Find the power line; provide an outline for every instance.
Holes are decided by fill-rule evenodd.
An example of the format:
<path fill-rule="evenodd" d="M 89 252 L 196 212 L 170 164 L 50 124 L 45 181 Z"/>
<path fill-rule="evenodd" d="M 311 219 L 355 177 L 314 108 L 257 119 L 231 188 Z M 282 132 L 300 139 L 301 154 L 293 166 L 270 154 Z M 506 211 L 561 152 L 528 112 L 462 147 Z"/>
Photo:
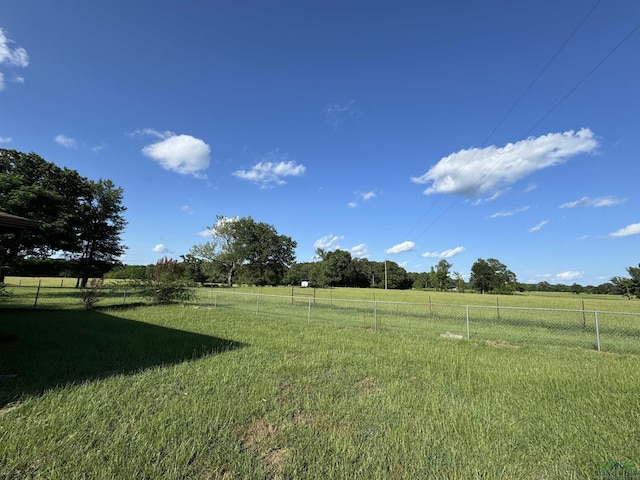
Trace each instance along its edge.
<path fill-rule="evenodd" d="M 603 0 L 597 0 L 596 2 L 579 23 L 571 33 L 564 41 L 540 71 L 534 78 L 487 136 L 481 144 L 480 149 L 484 148 L 487 144 L 489 140 L 525 97 L 550 66 L 569 42 L 575 35 L 601 2 Z M 441 197 L 437 197 L 429 206 L 413 227 L 410 232 L 416 227 L 437 204 Z M 477 150 L 468 162 L 460 168 L 456 175 L 459 176 L 471 163 L 477 154 Z M 413 240 L 419 238 L 429 227 L 428 227 Z M 457 202 L 457 200 L 452 206 L 445 211 L 445 213 L 449 211 Z M 438 219 L 441 218 L 442 214 Z"/>
<path fill-rule="evenodd" d="M 557 102 L 537 121 L 522 135 L 521 140 L 527 138 L 532 131 L 536 128 L 552 113 L 576 90 L 610 57 L 640 29 L 640 24 L 638 24 L 589 71 Z M 460 201 L 459 197 L 419 234 L 415 239 L 419 238 L 422 235 L 434 225 Z M 492 170 L 496 168 L 499 163 L 507 153 L 503 153 L 481 177 L 472 185 L 471 189 L 477 186 Z M 459 172 L 460 174 L 469 163 L 467 163 Z"/>

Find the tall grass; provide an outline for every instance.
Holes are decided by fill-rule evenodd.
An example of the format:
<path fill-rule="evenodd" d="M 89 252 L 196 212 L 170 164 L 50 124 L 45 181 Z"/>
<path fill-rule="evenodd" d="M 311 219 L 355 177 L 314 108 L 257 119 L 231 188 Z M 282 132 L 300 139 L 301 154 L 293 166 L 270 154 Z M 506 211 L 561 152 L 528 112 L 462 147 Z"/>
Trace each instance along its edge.
<path fill-rule="evenodd" d="M 425 336 L 419 330 L 377 331 L 253 315 L 224 310 L 183 307 L 145 307 L 97 312 L 44 312 L 4 311 L 0 320 L 2 360 L 0 373 L 18 373 L 18 377 L 0 381 L 0 478 L 212 478 L 216 479 L 301 478 L 504 478 L 593 478 L 594 472 L 613 460 L 640 467 L 640 397 L 638 356 L 608 354 L 558 347 L 514 347 L 477 341 L 466 342 Z"/>

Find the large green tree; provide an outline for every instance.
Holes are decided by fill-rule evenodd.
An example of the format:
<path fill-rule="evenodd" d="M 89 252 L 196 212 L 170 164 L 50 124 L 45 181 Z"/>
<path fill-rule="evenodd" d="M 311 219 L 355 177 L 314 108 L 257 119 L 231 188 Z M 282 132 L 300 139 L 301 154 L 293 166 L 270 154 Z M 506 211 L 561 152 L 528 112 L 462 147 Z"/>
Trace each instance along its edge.
<path fill-rule="evenodd" d="M 78 244 L 78 251 L 72 252 L 70 256 L 77 261 L 79 277 L 82 289 L 86 287 L 89 277 L 99 275 L 118 263 L 126 247 L 120 242 L 120 236 L 126 224 L 123 213 L 126 209 L 122 204 L 123 196 L 123 189 L 115 187 L 111 180 L 102 180 L 96 181 L 85 181 L 85 193 L 79 200 L 79 219 L 75 228 L 76 237 Z"/>
<path fill-rule="evenodd" d="M 500 293 L 512 293 L 516 286 L 516 275 L 511 271 L 502 263 L 496 259 L 490 258 L 486 260 L 479 258 L 471 267 L 470 283 L 475 289 L 481 293 L 493 292 Z"/>
<path fill-rule="evenodd" d="M 204 259 L 211 264 L 213 271 L 223 275 L 228 286 L 232 286 L 235 280 L 240 277 L 248 283 L 259 285 L 276 285 L 281 283 L 287 268 L 295 261 L 295 254 L 296 242 L 287 236 L 279 234 L 273 226 L 262 222 L 255 222 L 251 217 L 233 218 L 217 216 L 215 225 L 209 228 L 213 239 L 201 245 L 192 246 L 190 253 L 194 256 Z"/>
<path fill-rule="evenodd" d="M 62 253 L 76 260 L 82 276 L 101 263 L 106 270 L 126 248 L 120 244 L 120 235 L 125 224 L 122 214 L 122 190 L 117 188 L 108 180 L 93 182 L 81 176 L 74 170 L 59 167 L 34 153 L 24 153 L 14 150 L 0 149 L 0 211 L 28 218 L 38 223 L 38 228 L 0 234 L 0 282 L 7 270 L 24 258 L 47 258 L 56 253 Z"/>

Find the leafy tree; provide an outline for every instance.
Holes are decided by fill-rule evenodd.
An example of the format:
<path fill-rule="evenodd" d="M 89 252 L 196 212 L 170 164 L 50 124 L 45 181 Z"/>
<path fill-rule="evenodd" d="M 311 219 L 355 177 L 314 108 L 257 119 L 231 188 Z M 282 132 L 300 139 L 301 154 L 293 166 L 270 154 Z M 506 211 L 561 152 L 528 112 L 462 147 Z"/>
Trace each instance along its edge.
<path fill-rule="evenodd" d="M 612 283 L 616 294 L 626 295 L 630 300 L 634 294 L 636 297 L 640 297 L 640 263 L 637 267 L 628 267 L 627 270 L 631 278 L 620 277 L 618 276 L 611 278 L 610 282 Z"/>
<path fill-rule="evenodd" d="M 347 286 L 348 270 L 352 260 L 350 252 L 338 249 L 333 251 L 325 251 L 319 248 L 316 252 L 322 259 L 320 269 L 322 281 L 323 284 L 329 286 Z"/>
<path fill-rule="evenodd" d="M 438 263 L 436 267 L 435 274 L 435 280 L 434 284 L 439 291 L 444 291 L 450 288 L 452 281 L 449 275 L 450 269 L 453 265 L 445 259 L 441 259 Z"/>
<path fill-rule="evenodd" d="M 205 261 L 201 258 L 196 257 L 190 253 L 186 255 L 181 255 L 183 265 L 186 277 L 192 281 L 196 283 L 203 283 L 207 281 L 207 276 L 204 270 L 205 269 L 204 265 Z"/>
<path fill-rule="evenodd" d="M 481 293 L 491 292 L 502 293 L 510 293 L 514 291 L 516 286 L 516 277 L 514 273 L 509 270 L 506 266 L 497 260 L 492 258 L 485 260 L 480 258 L 471 266 L 471 272 L 470 283 Z"/>
<path fill-rule="evenodd" d="M 493 287 L 494 278 L 494 273 L 491 267 L 486 260 L 480 258 L 472 265 L 471 269 L 470 282 L 473 287 L 482 294 L 491 291 Z"/>
<path fill-rule="evenodd" d="M 3 281 L 5 271 L 25 257 L 47 258 L 57 251 L 78 251 L 78 246 L 74 228 L 80 221 L 78 213 L 78 199 L 83 195 L 86 180 L 75 171 L 59 168 L 54 164 L 46 161 L 34 153 L 27 154 L 13 150 L 0 149 L 0 210 L 15 215 L 22 216 L 38 222 L 40 228 L 0 234 L 0 282 Z"/>
<path fill-rule="evenodd" d="M 119 262 L 119 258 L 124 252 L 126 247 L 121 244 L 120 236 L 127 223 L 122 215 L 126 209 L 122 204 L 123 192 L 121 188 L 116 188 L 111 180 L 100 180 L 96 182 L 90 180 L 85 183 L 86 193 L 80 200 L 80 219 L 77 223 L 76 230 L 79 251 L 71 254 L 71 258 L 77 259 L 82 289 L 86 287 L 90 276 L 103 273 Z M 98 266 L 102 266 L 101 270 L 95 271 Z"/>
<path fill-rule="evenodd" d="M 13 150 L 0 149 L 0 210 L 37 221 L 40 228 L 18 232 L 0 234 L 0 282 L 6 269 L 15 265 L 25 258 L 47 258 L 60 251 L 73 260 L 85 286 L 88 277 L 98 266 L 100 274 L 108 270 L 123 252 L 125 247 L 120 244 L 120 235 L 126 223 L 121 214 L 126 210 L 122 205 L 122 189 L 116 188 L 110 180 L 91 181 L 81 176 L 74 170 L 63 169 L 43 159 L 34 153 L 27 154 Z"/>
<path fill-rule="evenodd" d="M 233 218 L 218 216 L 216 224 L 210 228 L 212 235 L 212 240 L 203 244 L 192 247 L 190 254 L 196 257 L 201 258 L 211 263 L 213 270 L 224 274 L 227 285 L 232 286 L 235 279 L 240 275 L 248 282 L 258 285 L 275 285 L 281 282 L 287 269 L 295 259 L 295 252 L 296 242 L 287 236 L 279 235 L 274 227 L 268 224 L 255 222 L 251 217 Z"/>

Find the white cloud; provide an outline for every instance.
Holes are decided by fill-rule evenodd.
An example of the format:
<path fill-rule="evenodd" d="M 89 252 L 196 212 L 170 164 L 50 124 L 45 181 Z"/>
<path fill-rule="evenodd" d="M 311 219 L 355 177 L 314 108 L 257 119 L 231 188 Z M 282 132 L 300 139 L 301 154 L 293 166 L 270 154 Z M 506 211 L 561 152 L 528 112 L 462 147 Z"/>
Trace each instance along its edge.
<path fill-rule="evenodd" d="M 505 217 L 516 215 L 515 214 L 523 212 L 529 209 L 529 206 L 525 206 L 514 210 L 508 211 L 504 211 L 504 210 L 494 213 L 488 218 L 492 218 Z"/>
<path fill-rule="evenodd" d="M 563 272 L 557 273 L 555 277 L 561 282 L 566 281 L 570 281 L 574 280 L 583 276 L 584 272 L 574 271 L 567 271 Z"/>
<path fill-rule="evenodd" d="M 210 160 L 210 146 L 200 139 L 186 134 L 177 135 L 170 132 L 159 132 L 149 129 L 144 129 L 133 133 L 140 134 L 152 135 L 163 140 L 146 146 L 142 149 L 142 153 L 146 156 L 158 162 L 164 169 L 184 175 L 191 175 L 198 178 L 206 178 L 204 171 L 208 168 Z"/>
<path fill-rule="evenodd" d="M 66 148 L 75 150 L 78 148 L 78 144 L 76 140 L 72 138 L 62 134 L 60 134 L 55 137 L 54 136 L 54 141 L 58 144 Z"/>
<path fill-rule="evenodd" d="M 167 131 L 161 132 L 157 130 L 149 128 L 142 128 L 144 129 L 139 129 L 132 132 L 125 134 L 131 138 L 136 137 L 151 136 L 160 139 L 165 139 L 177 135 L 171 131 Z"/>
<path fill-rule="evenodd" d="M 189 215 L 193 215 L 193 211 L 191 207 L 187 205 L 185 205 L 181 207 L 181 211 Z"/>
<path fill-rule="evenodd" d="M 541 221 L 540 223 L 533 227 L 529 229 L 529 232 L 533 233 L 538 231 L 542 229 L 542 227 L 548 223 L 548 221 L 544 220 L 545 221 Z"/>
<path fill-rule="evenodd" d="M 353 258 L 367 258 L 369 255 L 366 244 L 363 243 L 355 246 L 351 248 L 350 252 Z"/>
<path fill-rule="evenodd" d="M 593 199 L 585 196 L 577 200 L 572 202 L 568 202 L 561 205 L 560 208 L 573 208 L 582 206 L 593 207 L 604 207 L 618 205 L 623 203 L 627 201 L 627 199 L 620 199 L 608 196 L 604 197 L 600 197 Z"/>
<path fill-rule="evenodd" d="M 8 143 L 12 142 L 12 138 L 10 137 L 0 137 L 0 143 Z"/>
<path fill-rule="evenodd" d="M 411 241 L 405 241 L 392 247 L 386 250 L 386 254 L 392 255 L 406 252 L 415 250 L 415 243 Z"/>
<path fill-rule="evenodd" d="M 370 192 L 362 193 L 361 196 L 362 200 L 365 201 L 366 201 L 376 196 L 376 192 L 374 191 L 368 191 Z"/>
<path fill-rule="evenodd" d="M 452 249 L 445 250 L 441 252 L 426 252 L 420 255 L 421 257 L 428 258 L 434 258 L 443 259 L 450 258 L 464 251 L 464 246 L 459 246 Z"/>
<path fill-rule="evenodd" d="M 358 112 L 354 107 L 355 100 L 352 100 L 343 104 L 336 103 L 332 103 L 326 106 L 323 110 L 327 123 L 333 127 L 335 131 L 339 125 L 343 122 L 343 117 L 348 114 L 354 114 Z"/>
<path fill-rule="evenodd" d="M 155 253 L 159 253 L 162 254 L 167 253 L 169 252 L 168 248 L 163 244 L 162 243 L 158 244 L 151 250 Z"/>
<path fill-rule="evenodd" d="M 354 208 L 358 206 L 357 202 L 352 201 L 348 203 L 348 207 L 350 208 Z"/>
<path fill-rule="evenodd" d="M 483 148 L 474 148 L 459 151 L 443 158 L 423 175 L 410 178 L 414 182 L 420 184 L 431 184 L 423 194 L 442 193 L 475 196 L 483 195 L 512 184 L 538 170 L 559 164 L 578 154 L 594 152 L 598 145 L 591 130 L 585 128 L 577 132 L 551 133 L 534 138 L 534 137 L 501 147 L 491 146 Z"/>
<path fill-rule="evenodd" d="M 251 181 L 257 184 L 262 188 L 273 188 L 274 185 L 282 185 L 286 183 L 282 178 L 290 176 L 300 176 L 304 174 L 306 167 L 293 161 L 286 161 L 286 156 L 280 156 L 278 148 L 269 154 L 262 160 L 248 170 L 238 170 L 232 173 L 235 176 L 242 179 Z"/>
<path fill-rule="evenodd" d="M 314 242 L 314 248 L 318 249 L 329 250 L 335 250 L 339 248 L 338 242 L 344 239 L 344 236 L 337 236 L 330 234 L 322 237 Z"/>
<path fill-rule="evenodd" d="M 493 201 L 499 198 L 510 191 L 510 187 L 505 189 L 499 190 L 495 192 L 490 196 L 486 198 L 483 198 L 475 200 L 472 204 L 472 206 L 477 206 L 481 204 Z"/>
<path fill-rule="evenodd" d="M 537 189 L 537 184 L 533 183 L 530 183 L 523 191 L 523 193 L 529 193 Z"/>
<path fill-rule="evenodd" d="M 612 233 L 608 236 L 615 237 L 623 237 L 635 235 L 640 234 L 640 222 L 635 224 L 631 224 L 618 230 L 618 231 Z"/>
<path fill-rule="evenodd" d="M 6 33 L 1 27 L 0 30 L 0 66 L 11 68 L 14 67 L 19 67 L 23 68 L 29 66 L 29 58 L 26 50 L 21 47 L 13 47 L 14 42 L 7 38 Z M 5 86 L 5 75 L 0 72 L 0 90 L 4 90 Z M 24 78 L 14 75 L 11 81 L 18 83 L 24 83 Z"/>

